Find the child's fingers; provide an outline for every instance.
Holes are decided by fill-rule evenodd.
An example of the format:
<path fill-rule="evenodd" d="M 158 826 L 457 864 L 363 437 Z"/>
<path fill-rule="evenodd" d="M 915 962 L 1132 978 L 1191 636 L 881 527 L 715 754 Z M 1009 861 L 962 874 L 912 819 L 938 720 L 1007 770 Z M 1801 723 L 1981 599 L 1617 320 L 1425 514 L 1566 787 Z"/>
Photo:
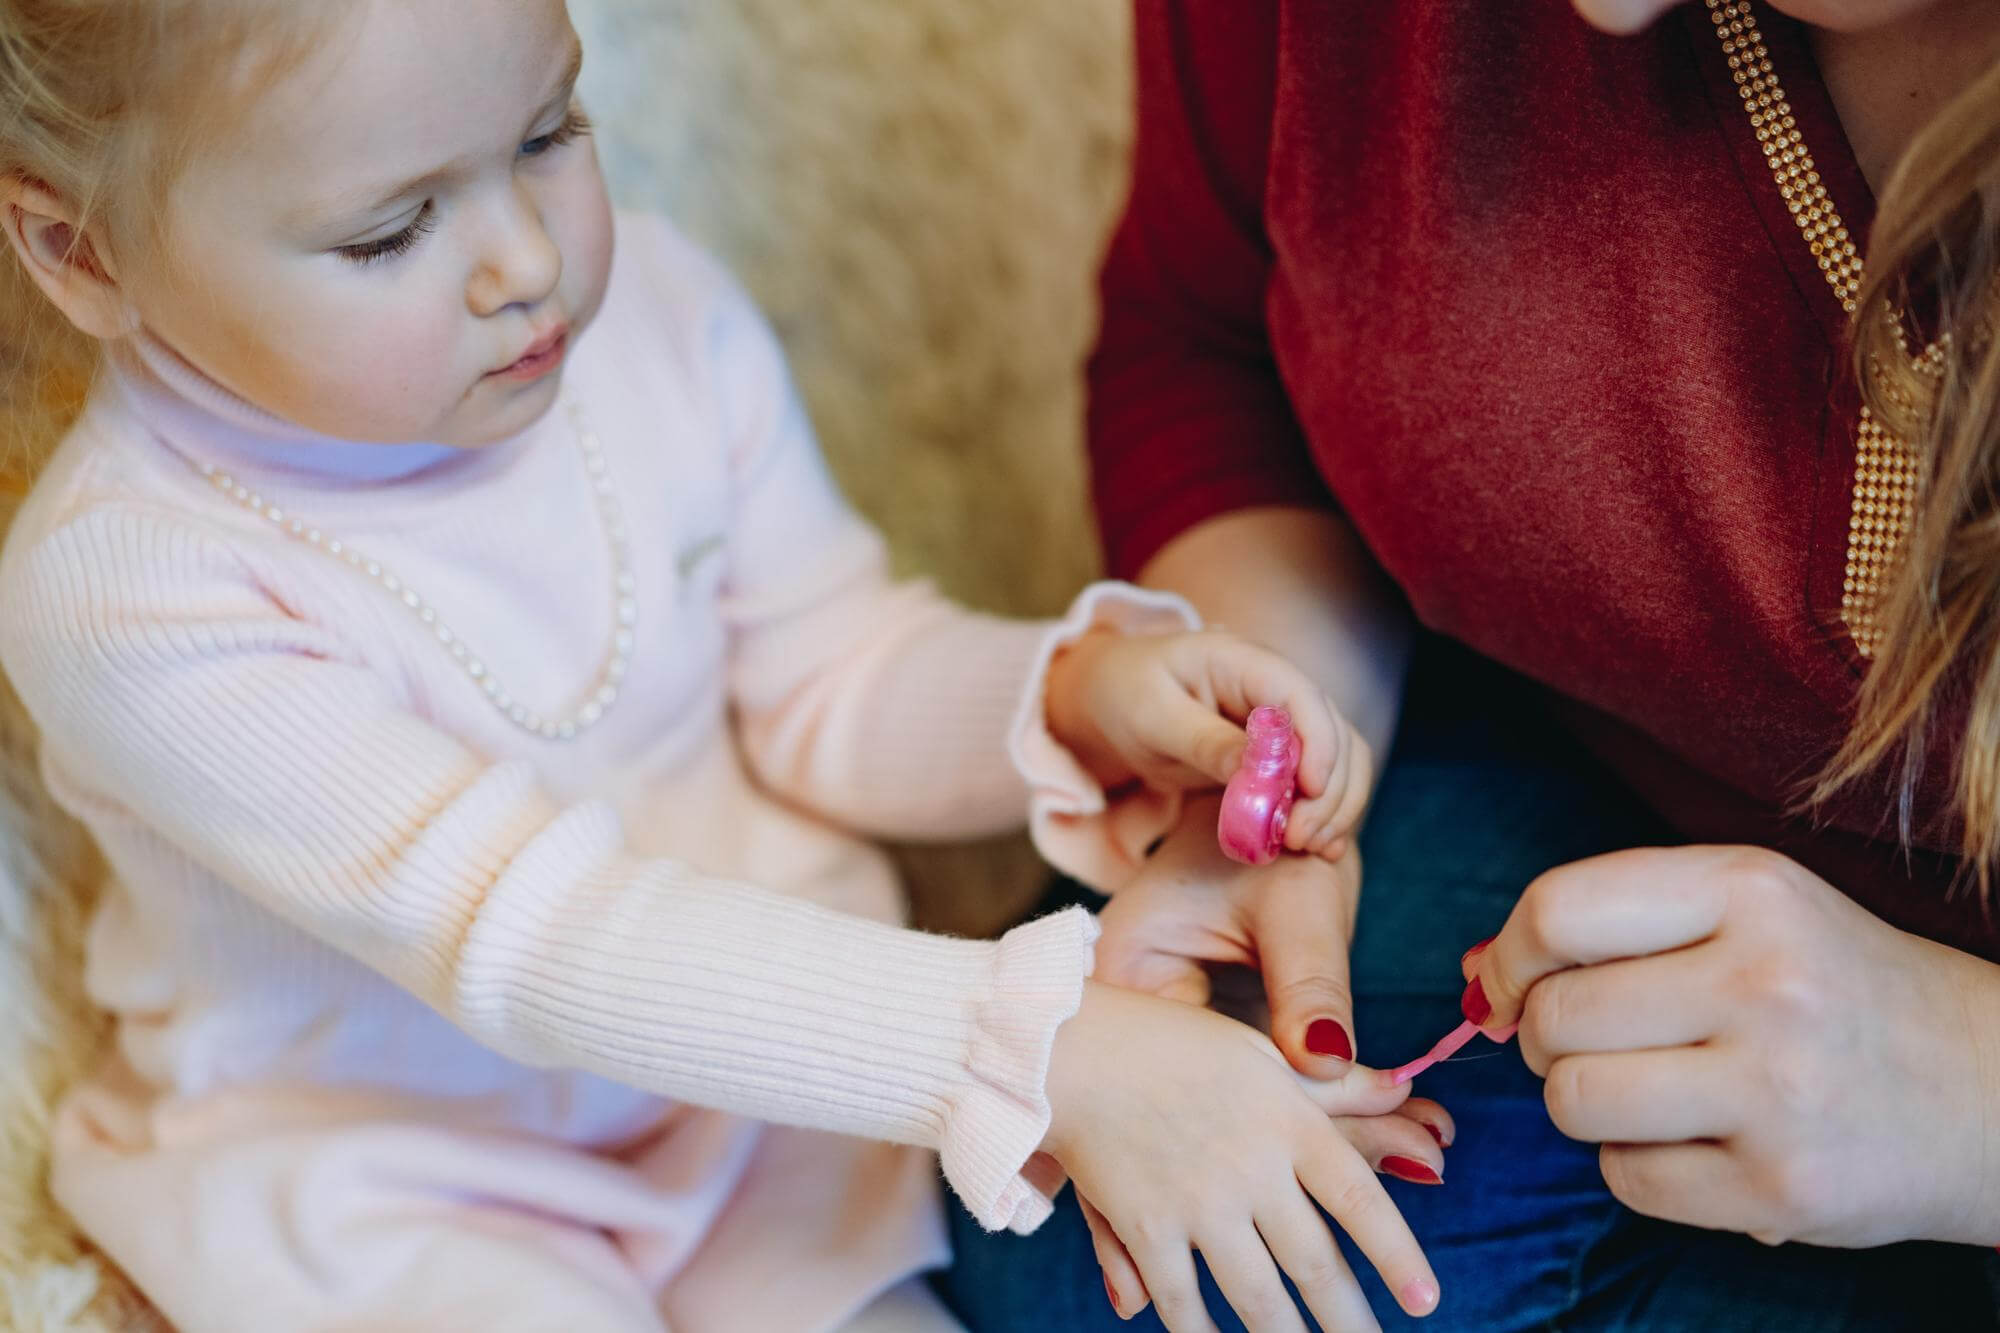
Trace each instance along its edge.
<path fill-rule="evenodd" d="M 1346 854 L 1372 794 L 1373 778 L 1372 754 L 1365 740 L 1344 721 L 1338 724 L 1343 737 L 1340 762 L 1326 790 L 1314 798 L 1300 800 L 1294 808 L 1287 828 L 1286 845 L 1289 850 L 1332 860 Z"/>
<path fill-rule="evenodd" d="M 1434 1184 L 1442 1181 L 1445 1170 L 1444 1150 L 1424 1122 L 1401 1113 L 1369 1117 L 1342 1117 L 1335 1121 L 1336 1128 L 1377 1173 L 1419 1184 Z"/>
<path fill-rule="evenodd" d="M 1158 789 L 1194 790 L 1214 785 L 1226 785 L 1240 764 L 1246 741 L 1244 729 L 1188 697 L 1184 707 L 1176 708 L 1177 717 L 1152 748 L 1156 752 L 1139 765 L 1142 778 Z"/>
<path fill-rule="evenodd" d="M 1109 1300 L 1120 1320 L 1128 1320 L 1145 1308 L 1150 1300 L 1144 1281 L 1126 1248 L 1102 1213 L 1079 1193 L 1076 1197 L 1092 1239 L 1094 1249 L 1104 1276 Z"/>
<path fill-rule="evenodd" d="M 1258 1232 L 1246 1218 L 1215 1233 L 1195 1238 L 1221 1293 L 1251 1333 L 1305 1333 L 1304 1321 L 1283 1285 L 1271 1252 Z"/>
<path fill-rule="evenodd" d="M 1417 1121 L 1441 1147 L 1449 1148 L 1456 1139 L 1455 1121 L 1445 1107 L 1431 1099 L 1413 1097 L 1398 1110 L 1397 1114 Z"/>
<path fill-rule="evenodd" d="M 1294 1079 L 1313 1103 L 1328 1116 L 1382 1116 L 1398 1110 L 1409 1100 L 1410 1085 L 1391 1085 L 1381 1071 L 1360 1064 L 1349 1063 L 1338 1078 L 1316 1079 L 1294 1072 Z"/>
<path fill-rule="evenodd" d="M 1299 1179 L 1320 1204 L 1336 1219 L 1375 1267 L 1400 1306 L 1411 1315 L 1424 1316 L 1437 1306 L 1440 1293 L 1437 1279 L 1413 1234 L 1368 1164 L 1349 1143 L 1329 1126 L 1325 1133 L 1312 1136 L 1311 1145 L 1296 1162 Z"/>
<path fill-rule="evenodd" d="M 1152 1299 L 1154 1311 L 1170 1333 L 1220 1333 L 1208 1313 L 1197 1282 L 1191 1245 L 1184 1235 L 1175 1241 L 1163 1227 L 1160 1234 L 1150 1235 L 1143 1242 L 1136 1231 L 1128 1250 Z"/>
<path fill-rule="evenodd" d="M 1183 664 L 1181 680 L 1198 698 L 1204 681 L 1222 712 L 1240 721 L 1258 706 L 1282 707 L 1290 716 L 1301 742 L 1301 760 L 1298 777 L 1301 793 L 1310 800 L 1324 792 L 1342 757 L 1344 723 L 1329 699 L 1308 676 L 1279 655 L 1228 636 L 1212 634 L 1195 637 L 1204 641 L 1197 661 Z"/>
<path fill-rule="evenodd" d="M 1345 748 L 1340 779 L 1341 791 L 1332 821 L 1343 831 L 1350 831 L 1359 825 L 1372 796 L 1375 776 L 1372 749 L 1360 733 L 1343 719 L 1341 725 Z"/>
<path fill-rule="evenodd" d="M 1321 1328 L 1356 1333 L 1380 1333 L 1378 1324 L 1352 1272 L 1341 1255 L 1328 1226 L 1303 1193 L 1293 1190 L 1258 1213 L 1257 1226 L 1272 1257 L 1290 1278 Z"/>
<path fill-rule="evenodd" d="M 1341 793 L 1328 792 L 1313 800 L 1297 802 L 1290 815 L 1285 833 L 1285 845 L 1288 851 L 1335 861 L 1350 848 L 1353 823 L 1340 818 Z"/>

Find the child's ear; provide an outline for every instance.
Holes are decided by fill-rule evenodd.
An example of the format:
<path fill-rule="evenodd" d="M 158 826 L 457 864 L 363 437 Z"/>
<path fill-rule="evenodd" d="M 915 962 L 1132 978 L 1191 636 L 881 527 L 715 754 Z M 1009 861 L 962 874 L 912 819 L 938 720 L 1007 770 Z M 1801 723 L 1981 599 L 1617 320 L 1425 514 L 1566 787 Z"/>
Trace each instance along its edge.
<path fill-rule="evenodd" d="M 22 177 L 0 178 L 0 219 L 6 239 L 32 280 L 82 332 L 106 341 L 135 333 L 139 323 L 99 245 L 75 225 L 73 212 L 45 185 Z"/>

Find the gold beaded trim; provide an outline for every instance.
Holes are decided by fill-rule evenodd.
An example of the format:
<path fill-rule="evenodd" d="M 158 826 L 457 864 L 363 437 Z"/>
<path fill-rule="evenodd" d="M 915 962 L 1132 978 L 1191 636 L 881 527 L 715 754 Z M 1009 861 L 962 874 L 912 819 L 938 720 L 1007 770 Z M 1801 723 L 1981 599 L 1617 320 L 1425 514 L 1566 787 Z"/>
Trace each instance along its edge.
<path fill-rule="evenodd" d="M 1736 84 L 1775 181 L 1800 232 L 1830 287 L 1850 315 L 1856 311 L 1863 275 L 1863 261 L 1822 182 L 1773 69 L 1749 0 L 1706 0 Z M 1921 478 L 1919 462 L 1900 438 L 1880 424 L 1865 405 L 1861 410 L 1840 615 L 1861 655 L 1872 658 L 1883 634 L 1874 617 L 1878 598 L 1912 518 Z M 1944 346 L 1934 343 L 1915 361 L 1918 369 L 1933 377 L 1942 370 Z"/>

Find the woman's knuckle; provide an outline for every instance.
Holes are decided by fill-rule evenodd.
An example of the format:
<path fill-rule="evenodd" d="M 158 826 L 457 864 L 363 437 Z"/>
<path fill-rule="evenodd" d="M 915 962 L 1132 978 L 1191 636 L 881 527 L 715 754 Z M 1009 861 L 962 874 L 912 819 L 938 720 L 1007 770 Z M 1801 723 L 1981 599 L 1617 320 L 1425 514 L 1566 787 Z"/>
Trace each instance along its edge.
<path fill-rule="evenodd" d="M 1747 999 L 1757 1012 L 1795 1028 L 1816 1028 L 1832 1015 L 1833 997 L 1810 963 L 1792 956 L 1774 954 L 1758 958 L 1743 969 L 1741 983 Z"/>
<path fill-rule="evenodd" d="M 1576 1060 L 1558 1060 L 1550 1066 L 1544 1081 L 1544 1102 L 1552 1123 L 1567 1136 L 1576 1137 L 1574 1133 L 1584 1101 L 1583 1081 L 1585 1077 Z"/>
<path fill-rule="evenodd" d="M 1784 1154 L 1766 1161 L 1756 1172 L 1758 1192 L 1771 1213 L 1777 1228 L 1790 1234 L 1807 1229 L 1824 1214 L 1834 1190 L 1834 1176 L 1806 1154 Z"/>
<path fill-rule="evenodd" d="M 1809 1121 L 1824 1114 L 1842 1089 L 1822 1062 L 1805 1052 L 1794 1050 L 1781 1050 L 1770 1055 L 1765 1062 L 1765 1076 L 1774 1104 L 1790 1117 Z"/>
<path fill-rule="evenodd" d="M 1294 1006 L 1300 1003 L 1327 1004 L 1343 1007 L 1347 1005 L 1349 998 L 1349 988 L 1345 978 L 1333 972 L 1314 970 L 1287 977 L 1272 984 L 1269 996 L 1272 1007 L 1281 1009 Z"/>
<path fill-rule="evenodd" d="M 1563 1024 L 1569 1019 L 1571 1008 L 1563 975 L 1559 973 L 1544 979 L 1532 987 L 1524 997 L 1520 1022 L 1523 1033 L 1531 1033 L 1545 1045 L 1561 1032 Z"/>
<path fill-rule="evenodd" d="M 1796 882 L 1789 861 L 1781 855 L 1766 848 L 1745 846 L 1730 849 L 1721 869 L 1736 892 L 1754 902 L 1765 903 L 1782 900 L 1794 891 Z"/>
<path fill-rule="evenodd" d="M 1529 945 L 1542 956 L 1562 954 L 1568 922 L 1573 918 L 1572 902 L 1577 892 L 1575 876 L 1564 873 L 1564 867 L 1542 875 L 1532 882 L 1521 900 L 1518 916 Z"/>
<path fill-rule="evenodd" d="M 1657 1209 L 1657 1189 L 1650 1172 L 1639 1155 L 1608 1146 L 1600 1152 L 1600 1173 L 1614 1198 L 1635 1212 L 1652 1215 Z"/>

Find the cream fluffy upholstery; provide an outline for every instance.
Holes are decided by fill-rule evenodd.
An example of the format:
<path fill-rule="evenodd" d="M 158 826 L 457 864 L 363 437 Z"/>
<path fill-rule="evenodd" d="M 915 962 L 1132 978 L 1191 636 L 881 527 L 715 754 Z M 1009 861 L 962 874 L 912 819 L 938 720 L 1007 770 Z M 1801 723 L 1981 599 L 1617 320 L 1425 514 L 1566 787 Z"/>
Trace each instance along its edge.
<path fill-rule="evenodd" d="M 585 85 L 620 201 L 666 211 L 734 266 L 777 323 L 835 466 L 854 499 L 891 534 L 900 562 L 975 604 L 1020 613 L 1055 610 L 1093 570 L 1079 452 L 1080 366 L 1094 323 L 1091 276 L 1120 193 L 1127 138 L 1127 0 L 572 0 L 591 57 Z M 90 1056 L 101 1030 L 77 999 L 77 950 L 93 877 L 89 850 L 48 807 L 31 765 L 31 738 L 9 697 L 0 712 L 0 1329 L 31 1333 L 151 1327 L 151 1320 L 76 1239 L 43 1194 L 44 1131 L 50 1097 Z M 928 923 L 985 931 L 1020 909 L 1039 875 L 1019 843 L 909 854 L 921 915 Z M 941 907 L 942 889 L 971 906 Z"/>

